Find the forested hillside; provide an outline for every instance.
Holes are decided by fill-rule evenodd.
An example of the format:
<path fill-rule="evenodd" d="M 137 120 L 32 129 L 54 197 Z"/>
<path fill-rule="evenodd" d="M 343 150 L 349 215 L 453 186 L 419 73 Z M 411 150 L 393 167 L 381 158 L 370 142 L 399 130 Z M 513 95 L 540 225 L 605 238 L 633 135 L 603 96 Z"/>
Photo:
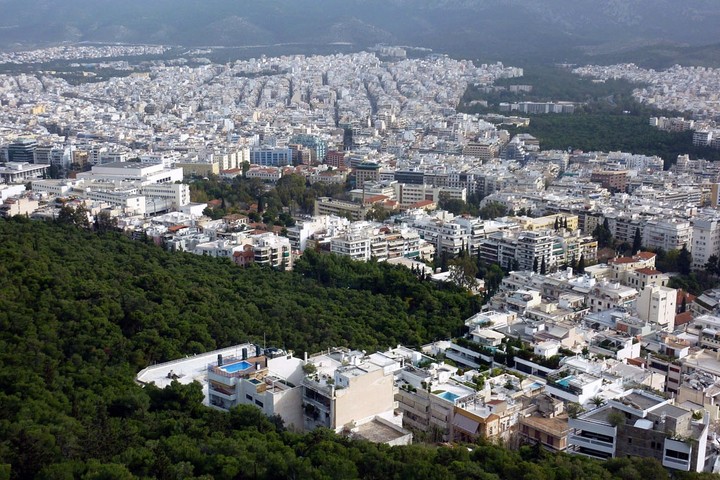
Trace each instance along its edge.
<path fill-rule="evenodd" d="M 349 345 L 371 351 L 401 342 L 412 345 L 458 333 L 464 319 L 476 306 L 463 291 L 442 289 L 416 279 L 410 271 L 376 263 L 360 264 L 310 253 L 292 273 L 251 268 L 244 271 L 224 260 L 173 253 L 114 234 L 100 235 L 71 227 L 14 219 L 0 222 L 0 479 L 242 478 L 534 478 L 657 478 L 664 470 L 655 461 L 622 459 L 602 464 L 575 457 L 543 455 L 539 450 L 526 447 L 519 453 L 488 445 L 455 448 L 422 446 L 394 448 L 346 440 L 322 430 L 304 436 L 288 432 L 250 406 L 225 414 L 202 407 L 200 386 L 175 384 L 164 391 L 135 385 L 134 374 L 148 364 L 266 336 L 268 343 L 298 351 L 313 351 L 332 345 Z"/>

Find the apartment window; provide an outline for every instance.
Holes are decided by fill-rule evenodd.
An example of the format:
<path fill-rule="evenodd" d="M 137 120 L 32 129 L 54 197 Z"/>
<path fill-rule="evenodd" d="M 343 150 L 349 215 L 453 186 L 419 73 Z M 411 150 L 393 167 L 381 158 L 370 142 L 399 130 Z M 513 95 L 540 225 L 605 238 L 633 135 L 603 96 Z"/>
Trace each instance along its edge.
<path fill-rule="evenodd" d="M 265 407 L 264 406 L 263 402 L 259 401 L 260 400 L 255 400 L 255 404 L 261 408 Z"/>
<path fill-rule="evenodd" d="M 688 459 L 689 461 L 689 454 L 687 453 L 675 451 L 667 449 L 665 452 L 665 456 L 670 458 L 674 458 L 687 461 Z"/>
<path fill-rule="evenodd" d="M 253 397 L 251 395 L 247 394 L 246 395 L 246 399 L 252 401 L 253 399 Z"/>

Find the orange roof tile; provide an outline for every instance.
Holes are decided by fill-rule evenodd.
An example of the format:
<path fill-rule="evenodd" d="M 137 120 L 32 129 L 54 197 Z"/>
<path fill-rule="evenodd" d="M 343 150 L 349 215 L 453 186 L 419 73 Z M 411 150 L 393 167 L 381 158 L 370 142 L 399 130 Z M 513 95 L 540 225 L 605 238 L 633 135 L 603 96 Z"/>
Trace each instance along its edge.
<path fill-rule="evenodd" d="M 686 324 L 691 322 L 693 318 L 691 313 L 690 311 L 686 311 L 675 316 L 675 327 Z"/>

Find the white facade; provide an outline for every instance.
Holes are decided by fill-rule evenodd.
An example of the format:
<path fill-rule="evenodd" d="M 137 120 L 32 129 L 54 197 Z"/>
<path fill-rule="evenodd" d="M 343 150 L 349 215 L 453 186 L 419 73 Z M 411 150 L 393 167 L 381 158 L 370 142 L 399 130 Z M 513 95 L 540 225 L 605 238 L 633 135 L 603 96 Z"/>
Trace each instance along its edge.
<path fill-rule="evenodd" d="M 103 165 L 97 165 L 92 168 L 91 172 L 84 172 L 77 175 L 77 179 L 81 179 L 110 182 L 120 181 L 127 182 L 141 182 L 143 185 L 155 183 L 168 183 L 181 182 L 183 179 L 183 172 L 182 168 L 165 169 L 162 164 L 145 164 L 133 162 L 117 162 Z"/>
<path fill-rule="evenodd" d="M 698 270 L 704 269 L 707 262 L 712 255 L 720 256 L 720 215 L 716 214 L 712 214 L 693 218 L 692 249 L 693 269 Z"/>
<path fill-rule="evenodd" d="M 643 320 L 659 324 L 664 329 L 670 331 L 674 330 L 674 321 L 676 313 L 677 294 L 677 290 L 672 288 L 656 285 L 648 285 L 641 292 L 636 302 L 636 307 L 638 311 L 638 316 Z"/>

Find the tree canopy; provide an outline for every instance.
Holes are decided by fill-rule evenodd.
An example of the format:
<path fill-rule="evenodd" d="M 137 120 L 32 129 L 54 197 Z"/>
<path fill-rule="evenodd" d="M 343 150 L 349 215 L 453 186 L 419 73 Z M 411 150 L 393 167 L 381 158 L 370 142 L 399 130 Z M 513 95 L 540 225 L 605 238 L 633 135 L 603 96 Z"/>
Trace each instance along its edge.
<path fill-rule="evenodd" d="M 164 389 L 134 383 L 135 372 L 150 364 L 266 336 L 268 343 L 311 352 L 332 345 L 350 345 L 370 351 L 400 342 L 413 345 L 454 334 L 475 306 L 466 292 L 451 286 L 437 286 L 419 279 L 409 270 L 373 262 L 361 263 L 311 252 L 298 262 L 295 273 L 256 268 L 240 269 L 225 260 L 164 251 L 113 232 L 97 233 L 69 225 L 38 223 L 19 218 L 0 221 L 0 379 L 0 476 L 16 479 L 112 479 L 359 478 L 596 479 L 658 477 L 659 463 L 640 459 L 618 459 L 603 464 L 580 457 L 548 455 L 527 446 L 516 452 L 482 442 L 469 448 L 420 445 L 393 447 L 344 438 L 322 429 L 304 435 L 286 431 L 277 418 L 267 418 L 253 406 L 240 407 L 226 413 L 203 407 L 201 385 L 173 383 Z"/>

